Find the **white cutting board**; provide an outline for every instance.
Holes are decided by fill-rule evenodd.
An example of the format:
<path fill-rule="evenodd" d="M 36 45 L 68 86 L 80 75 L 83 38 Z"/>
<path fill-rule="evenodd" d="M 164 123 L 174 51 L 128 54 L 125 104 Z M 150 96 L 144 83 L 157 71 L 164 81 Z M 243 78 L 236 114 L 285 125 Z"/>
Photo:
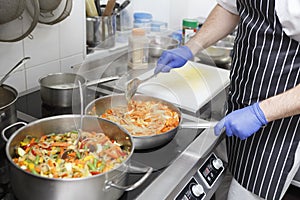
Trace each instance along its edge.
<path fill-rule="evenodd" d="M 137 91 L 139 93 L 160 98 L 170 102 L 174 104 L 183 109 L 196 113 L 198 110 L 229 85 L 229 70 L 219 68 L 199 63 L 192 62 L 188 62 L 185 66 L 176 69 L 172 69 L 169 73 L 160 73 L 155 77 L 144 83 L 140 85 Z M 150 71 L 138 77 L 143 79 L 153 74 L 153 70 Z"/>

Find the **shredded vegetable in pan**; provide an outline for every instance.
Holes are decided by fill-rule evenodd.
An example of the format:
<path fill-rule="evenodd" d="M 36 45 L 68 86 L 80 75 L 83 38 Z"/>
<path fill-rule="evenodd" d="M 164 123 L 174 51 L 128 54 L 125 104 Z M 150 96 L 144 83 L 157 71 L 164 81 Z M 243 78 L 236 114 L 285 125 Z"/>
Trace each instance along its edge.
<path fill-rule="evenodd" d="M 179 118 L 178 113 L 172 110 L 166 105 L 160 102 L 154 101 L 149 101 L 131 100 L 127 106 L 120 106 L 111 108 L 106 110 L 100 117 L 105 118 L 112 121 L 117 123 L 127 129 L 131 135 L 136 136 L 147 136 L 159 134 L 164 133 L 175 128 L 179 125 Z M 96 114 L 96 108 L 94 107 L 91 114 Z"/>
<path fill-rule="evenodd" d="M 24 170 L 44 177 L 55 178 L 77 178 L 86 177 L 103 173 L 112 169 L 120 165 L 128 156 L 130 152 L 122 149 L 115 141 L 111 141 L 104 133 L 88 132 L 82 132 L 82 136 L 77 147 L 75 146 L 78 134 L 76 130 L 72 132 L 69 132 L 57 134 L 53 133 L 54 134 L 45 135 L 39 138 L 28 136 L 22 140 L 16 148 L 16 155 L 13 159 L 14 163 Z"/>

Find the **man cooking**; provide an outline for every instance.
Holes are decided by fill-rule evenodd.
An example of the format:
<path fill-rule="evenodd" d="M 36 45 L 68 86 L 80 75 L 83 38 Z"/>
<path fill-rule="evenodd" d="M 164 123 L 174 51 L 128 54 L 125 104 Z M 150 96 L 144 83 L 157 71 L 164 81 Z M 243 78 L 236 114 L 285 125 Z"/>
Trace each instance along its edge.
<path fill-rule="evenodd" d="M 233 176 L 228 195 L 228 199 L 281 199 L 285 193 L 300 165 L 300 129 L 299 125 L 300 121 L 300 75 L 300 28 L 297 24 L 300 16 L 300 1 L 294 0 L 287 1 L 271 0 L 239 0 L 235 1 L 229 0 L 217 0 L 218 2 L 197 34 L 185 45 L 175 49 L 165 51 L 160 58 L 155 71 L 168 72 L 173 68 L 181 67 L 199 51 L 208 47 L 232 32 L 237 27 L 237 33 L 235 41 L 230 77 L 231 81 L 227 103 L 227 115 L 215 126 L 215 134 L 219 135 L 224 128 L 227 135 L 227 147 L 229 168 Z"/>

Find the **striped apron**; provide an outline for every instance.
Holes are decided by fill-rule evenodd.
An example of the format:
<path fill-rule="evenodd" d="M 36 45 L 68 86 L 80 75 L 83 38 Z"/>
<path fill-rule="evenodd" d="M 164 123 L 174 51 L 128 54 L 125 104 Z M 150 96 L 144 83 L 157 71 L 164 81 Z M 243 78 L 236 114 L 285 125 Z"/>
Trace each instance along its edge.
<path fill-rule="evenodd" d="M 232 69 L 230 74 L 231 82 L 229 90 L 228 107 L 228 113 L 283 92 L 295 86 L 300 83 L 299 72 L 300 74 L 300 58 L 299 43 L 289 38 L 283 31 L 275 11 L 275 0 L 237 0 L 237 7 L 241 19 L 238 27 L 235 45 L 233 55 Z M 279 199 L 287 176 L 293 164 L 295 151 L 299 142 L 300 134 L 299 115 L 271 122 L 247 139 L 241 140 L 234 136 L 227 138 L 227 148 L 228 152 L 229 168 L 236 180 L 245 188 L 263 198 L 270 199 Z"/>

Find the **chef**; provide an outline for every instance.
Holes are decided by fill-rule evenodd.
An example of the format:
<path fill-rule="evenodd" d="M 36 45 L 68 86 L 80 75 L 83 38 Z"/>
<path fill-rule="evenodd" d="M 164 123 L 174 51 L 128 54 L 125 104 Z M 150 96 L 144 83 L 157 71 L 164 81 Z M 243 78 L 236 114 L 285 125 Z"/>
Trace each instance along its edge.
<path fill-rule="evenodd" d="M 205 49 L 230 33 L 237 27 L 237 33 L 235 41 L 230 77 L 230 84 L 227 105 L 227 115 L 215 126 L 215 134 L 219 135 L 224 129 L 227 135 L 227 148 L 230 171 L 233 175 L 227 199 L 281 199 L 286 191 L 299 167 L 300 161 L 300 147 L 299 143 L 300 137 L 300 83 L 300 28 L 299 24 L 300 16 L 300 0 L 281 1 L 277 0 L 217 0 L 218 2 L 197 34 L 185 45 L 175 49 L 165 51 L 160 58 L 155 71 L 168 72 L 173 68 L 181 67 L 199 51 Z"/>

